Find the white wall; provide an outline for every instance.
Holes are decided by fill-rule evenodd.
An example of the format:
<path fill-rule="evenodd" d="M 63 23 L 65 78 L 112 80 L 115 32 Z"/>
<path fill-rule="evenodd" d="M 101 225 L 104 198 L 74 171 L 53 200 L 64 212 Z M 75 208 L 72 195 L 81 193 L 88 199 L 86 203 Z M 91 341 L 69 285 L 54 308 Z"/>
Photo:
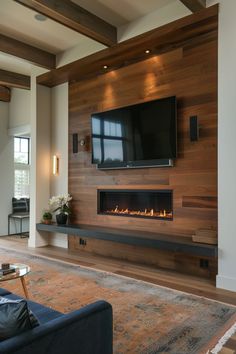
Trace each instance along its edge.
<path fill-rule="evenodd" d="M 13 136 L 19 134 L 25 134 L 30 132 L 30 91 L 15 89 L 11 89 L 11 101 L 8 103 L 0 102 L 0 164 L 1 168 L 0 177 L 0 210 L 2 216 L 0 220 L 0 235 L 7 235 L 8 231 L 8 220 L 7 216 L 12 212 L 12 205 L 11 200 L 14 195 L 14 140 Z M 11 233 L 19 232 L 19 222 L 12 220 L 10 230 Z M 28 231 L 28 220 L 23 220 L 23 230 Z"/>
<path fill-rule="evenodd" d="M 219 50 L 218 83 L 218 194 L 219 246 L 219 267 L 217 279 L 217 286 L 226 289 L 236 291 L 236 237 L 235 233 L 236 227 L 235 207 L 236 195 L 236 160 L 235 156 L 236 148 L 236 118 L 235 114 L 236 110 L 235 106 L 236 98 L 236 70 L 235 66 L 236 60 L 236 42 L 234 39 L 236 35 L 236 23 L 235 19 L 236 9 L 236 0 L 220 0 L 219 26 Z M 211 5 L 217 2 L 210 0 L 207 5 Z"/>
<path fill-rule="evenodd" d="M 4 102 L 0 102 L 0 167 L 0 210 L 1 214 L 0 223 L 0 235 L 7 235 L 8 231 L 8 216 L 11 212 L 11 199 L 14 195 L 14 186 L 13 151 L 14 147 L 13 143 L 13 137 L 8 136 L 8 122 L 9 108 L 9 104 Z"/>
<path fill-rule="evenodd" d="M 19 89 L 17 88 L 12 88 L 11 93 L 11 100 L 9 103 L 8 131 L 8 135 L 12 137 L 17 136 L 30 136 L 30 99 L 31 97 L 30 90 Z M 20 221 L 15 219 L 11 219 L 10 226 L 10 233 L 20 233 Z M 22 222 L 22 228 L 23 232 L 29 230 L 29 220 L 25 218 Z M 9 187 L 9 188 L 13 189 L 13 193 L 11 197 L 15 196 L 14 195 L 14 169 L 11 173 L 11 177 L 13 173 L 13 181 L 12 179 L 13 186 Z M 12 151 L 11 162 L 12 168 L 14 168 L 14 161 L 12 165 L 12 163 L 14 156 Z"/>
<path fill-rule="evenodd" d="M 11 100 L 9 104 L 9 123 L 8 128 L 11 129 L 18 127 L 27 125 L 29 126 L 30 125 L 30 121 L 31 95 L 30 90 L 28 90 L 13 88 L 11 91 Z"/>
<path fill-rule="evenodd" d="M 31 100 L 32 113 L 31 118 L 31 190 L 30 234 L 29 243 L 29 247 L 41 247 L 49 244 L 55 246 L 67 248 L 68 246 L 67 235 L 41 232 L 37 232 L 35 224 L 41 221 L 43 210 L 48 208 L 48 201 L 51 196 L 61 194 L 68 193 L 68 83 L 63 84 L 52 89 L 36 84 L 37 71 L 32 77 Z M 52 170 L 52 156 L 56 154 L 59 158 L 59 174 L 53 177 Z"/>
<path fill-rule="evenodd" d="M 9 117 L 8 130 L 8 134 L 12 136 L 21 136 L 30 135 L 30 130 L 31 130 L 30 126 L 31 112 L 31 94 L 30 90 L 19 89 L 17 88 L 12 88 L 11 93 L 11 100 L 9 104 Z"/>
<path fill-rule="evenodd" d="M 51 172 L 50 191 L 50 195 L 53 196 L 53 195 L 66 194 L 68 193 L 68 83 L 54 87 L 51 91 L 51 157 L 56 154 L 59 158 L 59 173 L 55 177 Z M 68 248 L 68 244 L 67 235 L 61 234 L 51 234 L 49 237 L 49 244 L 60 247 Z"/>
<path fill-rule="evenodd" d="M 51 113 L 51 90 L 47 87 L 36 84 L 36 76 L 41 73 L 40 69 L 35 69 L 31 76 L 31 173 L 30 196 L 30 230 L 29 247 L 40 247 L 48 244 L 48 237 L 47 233 L 39 233 L 36 229 L 36 223 L 40 222 L 43 209 L 47 206 L 50 195 L 50 173 L 51 169 L 50 151 Z"/>

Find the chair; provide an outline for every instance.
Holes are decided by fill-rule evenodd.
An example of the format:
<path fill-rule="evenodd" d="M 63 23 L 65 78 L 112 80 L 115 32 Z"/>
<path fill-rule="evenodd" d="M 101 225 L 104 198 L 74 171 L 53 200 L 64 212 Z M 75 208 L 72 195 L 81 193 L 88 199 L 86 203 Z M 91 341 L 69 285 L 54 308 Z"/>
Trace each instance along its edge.
<path fill-rule="evenodd" d="M 30 201 L 29 198 L 19 198 L 21 199 L 12 198 L 12 213 L 8 215 L 8 235 L 17 235 L 26 236 L 26 233 L 28 234 L 28 232 L 24 232 L 23 231 L 23 220 L 25 219 L 29 219 L 29 205 Z M 10 231 L 11 223 L 11 219 L 15 220 L 14 221 L 18 220 L 20 223 L 20 232 L 11 233 Z M 17 232 L 17 227 L 16 230 Z"/>

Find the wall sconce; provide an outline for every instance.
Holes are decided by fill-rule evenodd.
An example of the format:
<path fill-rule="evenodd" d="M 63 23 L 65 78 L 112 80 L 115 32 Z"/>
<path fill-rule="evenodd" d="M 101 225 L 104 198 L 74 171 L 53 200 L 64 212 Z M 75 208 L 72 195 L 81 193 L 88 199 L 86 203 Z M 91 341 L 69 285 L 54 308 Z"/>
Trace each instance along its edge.
<path fill-rule="evenodd" d="M 78 133 L 73 133 L 72 136 L 72 150 L 73 154 L 75 154 L 79 152 L 85 151 L 89 151 L 90 139 L 90 137 L 89 136 L 85 136 L 79 139 Z"/>
<path fill-rule="evenodd" d="M 59 171 L 59 158 L 55 155 L 53 155 L 53 175 L 58 175 Z"/>

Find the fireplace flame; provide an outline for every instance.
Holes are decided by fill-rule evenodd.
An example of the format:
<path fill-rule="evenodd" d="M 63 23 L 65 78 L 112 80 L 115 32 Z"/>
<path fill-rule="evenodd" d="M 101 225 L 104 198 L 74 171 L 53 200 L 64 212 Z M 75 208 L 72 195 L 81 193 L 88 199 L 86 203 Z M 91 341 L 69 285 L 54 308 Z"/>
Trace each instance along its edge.
<path fill-rule="evenodd" d="M 107 210 L 106 213 L 111 214 L 126 215 L 137 216 L 156 217 L 166 218 L 169 219 L 173 216 L 171 211 L 162 210 L 158 211 L 153 210 L 155 209 L 149 209 L 151 210 L 145 209 L 144 211 L 138 210 L 129 210 L 128 208 L 124 209 L 119 209 L 119 207 L 120 206 L 116 205 L 115 209 Z"/>

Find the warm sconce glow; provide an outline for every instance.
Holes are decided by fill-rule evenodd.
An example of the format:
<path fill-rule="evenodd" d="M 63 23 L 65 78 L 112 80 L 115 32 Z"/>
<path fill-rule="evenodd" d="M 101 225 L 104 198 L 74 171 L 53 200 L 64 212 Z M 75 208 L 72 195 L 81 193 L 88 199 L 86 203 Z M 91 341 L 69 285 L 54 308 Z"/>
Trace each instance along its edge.
<path fill-rule="evenodd" d="M 144 53 L 149 54 L 150 52 L 150 50 L 148 49 L 144 51 L 146 52 Z"/>
<path fill-rule="evenodd" d="M 108 69 L 108 67 L 109 66 L 105 65 L 104 64 L 103 69 Z"/>
<path fill-rule="evenodd" d="M 53 175 L 58 175 L 59 169 L 59 158 L 55 155 L 53 155 Z"/>

